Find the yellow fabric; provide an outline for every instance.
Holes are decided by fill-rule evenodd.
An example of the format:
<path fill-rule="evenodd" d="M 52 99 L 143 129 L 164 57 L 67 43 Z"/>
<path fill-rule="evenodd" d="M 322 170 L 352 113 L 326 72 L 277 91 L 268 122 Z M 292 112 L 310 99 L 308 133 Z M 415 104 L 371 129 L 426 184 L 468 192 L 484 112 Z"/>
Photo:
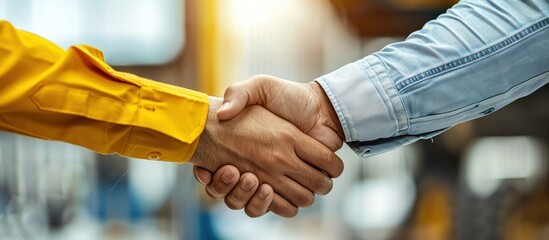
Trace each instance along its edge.
<path fill-rule="evenodd" d="M 0 21 L 0 129 L 43 139 L 62 141 L 82 146 L 103 154 L 117 154 L 132 157 L 178 162 L 188 161 L 196 149 L 199 137 L 205 125 L 208 108 L 208 99 L 206 94 L 157 82 L 126 73 L 116 71 L 106 64 L 100 50 L 82 45 L 72 47 L 65 51 L 54 44 L 38 36 L 16 29 L 7 21 Z"/>

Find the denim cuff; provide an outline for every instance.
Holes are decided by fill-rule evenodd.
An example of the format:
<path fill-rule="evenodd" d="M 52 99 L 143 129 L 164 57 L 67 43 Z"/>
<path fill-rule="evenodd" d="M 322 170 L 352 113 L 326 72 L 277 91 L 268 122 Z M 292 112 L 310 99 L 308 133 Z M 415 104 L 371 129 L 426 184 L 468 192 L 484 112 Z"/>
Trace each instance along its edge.
<path fill-rule="evenodd" d="M 335 71 L 321 77 L 316 80 L 323 88 L 330 100 L 338 116 L 344 132 L 346 142 L 365 141 L 369 141 L 397 136 L 401 135 L 405 135 L 408 127 L 408 121 L 400 97 L 393 84 L 386 73 L 381 61 L 373 54 L 368 57 L 346 65 Z"/>

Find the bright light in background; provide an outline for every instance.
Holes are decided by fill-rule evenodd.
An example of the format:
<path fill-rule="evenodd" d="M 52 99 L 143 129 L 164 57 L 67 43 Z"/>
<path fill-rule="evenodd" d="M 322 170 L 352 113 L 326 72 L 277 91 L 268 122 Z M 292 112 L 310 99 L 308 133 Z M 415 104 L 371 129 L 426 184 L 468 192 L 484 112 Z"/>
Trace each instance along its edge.
<path fill-rule="evenodd" d="M 233 20 L 235 25 L 241 28 L 250 28 L 255 26 L 259 26 L 268 23 L 271 15 L 281 12 L 281 8 L 287 7 L 290 1 L 286 0 L 234 0 L 232 4 L 230 4 L 230 11 L 227 12 Z"/>
<path fill-rule="evenodd" d="M 519 184 L 518 190 L 527 190 L 533 186 L 536 182 L 544 176 L 547 166 L 547 153 L 545 149 L 545 144 L 534 138 L 530 137 L 486 137 L 478 140 L 474 142 L 466 153 L 462 173 L 469 189 L 477 196 L 483 198 L 491 196 L 499 187 L 503 181 L 512 181 Z"/>
<path fill-rule="evenodd" d="M 371 239 L 385 239 L 406 220 L 412 210 L 416 197 L 416 188 L 413 177 L 416 170 L 419 164 L 419 150 L 411 144 L 392 151 L 361 160 L 363 164 L 363 172 L 366 178 L 361 181 L 354 183 L 352 187 L 345 195 L 343 203 L 343 212 L 344 220 L 358 232 L 364 234 L 375 234 L 378 236 Z"/>
<path fill-rule="evenodd" d="M 219 81 L 228 81 L 219 85 L 227 87 L 233 81 L 246 79 L 255 74 L 269 74 L 291 80 L 303 82 L 309 81 L 320 75 L 319 71 L 322 61 L 319 54 L 322 50 L 321 39 L 325 23 L 329 20 L 328 16 L 329 10 L 326 2 L 313 0 L 227 0 L 218 2 L 219 22 L 221 34 L 218 68 L 224 78 Z"/>
<path fill-rule="evenodd" d="M 144 161 L 141 159 L 137 159 L 129 158 L 128 176 L 130 189 L 131 188 L 139 200 L 142 208 L 148 212 L 154 212 L 164 204 L 171 195 L 176 183 L 177 173 L 173 163 L 169 163 L 152 161 Z"/>
<path fill-rule="evenodd" d="M 374 230 L 385 230 L 389 233 L 403 223 L 411 210 L 416 197 L 416 190 L 412 176 L 403 176 L 401 177 L 388 177 L 376 179 L 372 179 L 355 184 L 346 196 L 343 206 L 343 212 L 346 222 L 356 230 L 366 232 Z"/>
<path fill-rule="evenodd" d="M 90 0 L 0 0 L 0 19 L 6 19 L 19 28 L 38 34 L 65 48 L 78 44 L 84 44 L 93 46 L 103 50 L 105 57 L 110 64 L 121 65 L 138 65 L 163 64 L 177 57 L 183 46 L 184 38 L 183 19 L 183 0 L 112 0 L 108 1 Z"/>
<path fill-rule="evenodd" d="M 75 11 L 80 8 L 81 3 L 77 1 L 63 0 L 49 0 L 47 1 L 20 1 L 19 4 L 24 5 L 20 8 L 30 8 L 29 15 L 25 16 L 26 20 L 19 19 L 12 23 L 18 28 L 28 28 L 29 31 L 37 33 L 44 36 L 51 36 L 51 39 L 56 39 L 59 44 L 66 45 L 72 42 L 76 42 L 79 36 L 83 34 L 83 29 L 81 29 L 83 22 L 81 17 L 79 17 L 80 11 Z M 63 14 L 60 14 L 59 6 L 63 6 L 64 9 L 68 9 L 70 11 L 64 11 Z M 16 12 L 8 13 L 10 15 L 19 14 Z M 17 25 L 21 23 L 21 27 Z"/>

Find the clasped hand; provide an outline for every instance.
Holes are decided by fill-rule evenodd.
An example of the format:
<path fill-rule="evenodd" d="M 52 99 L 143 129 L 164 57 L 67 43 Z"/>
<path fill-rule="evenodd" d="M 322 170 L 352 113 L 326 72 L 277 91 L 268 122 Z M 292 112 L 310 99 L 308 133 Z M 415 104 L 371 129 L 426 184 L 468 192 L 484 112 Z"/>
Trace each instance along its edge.
<path fill-rule="evenodd" d="M 251 217 L 258 217 L 269 211 L 284 217 L 292 217 L 296 215 L 299 207 L 306 207 L 312 205 L 316 194 L 327 194 L 332 188 L 332 178 L 338 177 L 343 171 L 343 161 L 333 153 L 343 145 L 343 134 L 338 118 L 328 98 L 318 83 L 312 82 L 303 84 L 279 79 L 271 76 L 261 75 L 232 85 L 227 89 L 223 99 L 210 97 L 210 107 L 206 127 L 200 138 L 196 151 L 191 161 L 194 166 L 195 177 L 206 186 L 206 191 L 212 198 L 219 199 L 224 198 L 226 205 L 232 209 L 243 209 Z"/>

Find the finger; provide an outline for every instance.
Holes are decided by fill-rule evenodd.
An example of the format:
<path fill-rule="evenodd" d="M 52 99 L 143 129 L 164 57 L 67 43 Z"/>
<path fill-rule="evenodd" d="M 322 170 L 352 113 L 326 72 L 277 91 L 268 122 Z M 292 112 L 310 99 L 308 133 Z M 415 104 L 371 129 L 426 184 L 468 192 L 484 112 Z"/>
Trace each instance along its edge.
<path fill-rule="evenodd" d="M 237 184 L 240 177 L 240 173 L 236 167 L 230 165 L 226 165 L 218 169 L 214 175 L 210 184 L 206 186 L 206 191 L 210 197 L 216 199 L 220 199 L 226 197 L 231 191 L 235 186 Z"/>
<path fill-rule="evenodd" d="M 292 179 L 288 177 L 277 184 L 271 184 L 271 185 L 276 193 L 288 201 L 293 205 L 297 207 L 306 207 L 310 206 L 314 203 L 315 197 L 313 193 L 309 190 Z"/>
<path fill-rule="evenodd" d="M 300 138 L 299 143 L 295 144 L 296 148 L 295 149 L 296 153 L 300 159 L 321 170 L 328 174 L 331 178 L 335 178 L 341 175 L 343 171 L 344 166 L 342 160 L 333 152 L 315 140 L 309 137 L 304 138 Z"/>
<path fill-rule="evenodd" d="M 259 217 L 263 215 L 268 212 L 270 206 L 273 200 L 274 195 L 274 191 L 270 185 L 266 184 L 262 184 L 259 189 L 249 201 L 245 208 L 245 213 L 250 217 L 254 218 Z"/>
<path fill-rule="evenodd" d="M 295 216 L 298 212 L 298 208 L 279 195 L 275 192 L 273 195 L 273 200 L 270 206 L 269 205 L 269 210 L 278 215 L 283 217 L 290 218 Z"/>
<path fill-rule="evenodd" d="M 244 208 L 252 197 L 258 188 L 259 184 L 259 180 L 254 174 L 250 173 L 244 173 L 240 178 L 238 185 L 225 197 L 225 203 L 230 209 L 236 210 Z"/>
<path fill-rule="evenodd" d="M 212 176 L 212 174 L 207 170 L 203 168 L 197 166 L 193 166 L 193 173 L 198 182 L 203 183 L 201 184 L 207 185 L 211 182 Z"/>
<path fill-rule="evenodd" d="M 268 91 L 265 91 L 265 88 L 268 88 L 268 84 L 269 78 L 267 77 L 256 76 L 256 77 L 249 79 L 245 81 L 233 84 L 227 88 L 224 94 L 223 104 L 220 108 L 216 113 L 217 117 L 221 120 L 226 120 L 230 119 L 234 117 L 240 113 L 245 106 L 256 104 L 260 104 L 262 102 L 261 99 L 265 99 L 269 98 Z"/>
<path fill-rule="evenodd" d="M 343 143 L 343 142 L 337 133 L 332 129 L 326 126 L 315 126 L 311 131 L 307 132 L 307 134 L 327 147 L 332 151 L 334 152 L 338 150 L 342 147 Z"/>
<path fill-rule="evenodd" d="M 314 193 L 324 195 L 328 194 L 331 190 L 333 186 L 333 182 L 331 178 L 324 173 L 308 164 L 301 159 L 296 161 L 298 165 L 295 172 L 288 172 L 287 176 L 294 180 L 307 189 Z"/>

